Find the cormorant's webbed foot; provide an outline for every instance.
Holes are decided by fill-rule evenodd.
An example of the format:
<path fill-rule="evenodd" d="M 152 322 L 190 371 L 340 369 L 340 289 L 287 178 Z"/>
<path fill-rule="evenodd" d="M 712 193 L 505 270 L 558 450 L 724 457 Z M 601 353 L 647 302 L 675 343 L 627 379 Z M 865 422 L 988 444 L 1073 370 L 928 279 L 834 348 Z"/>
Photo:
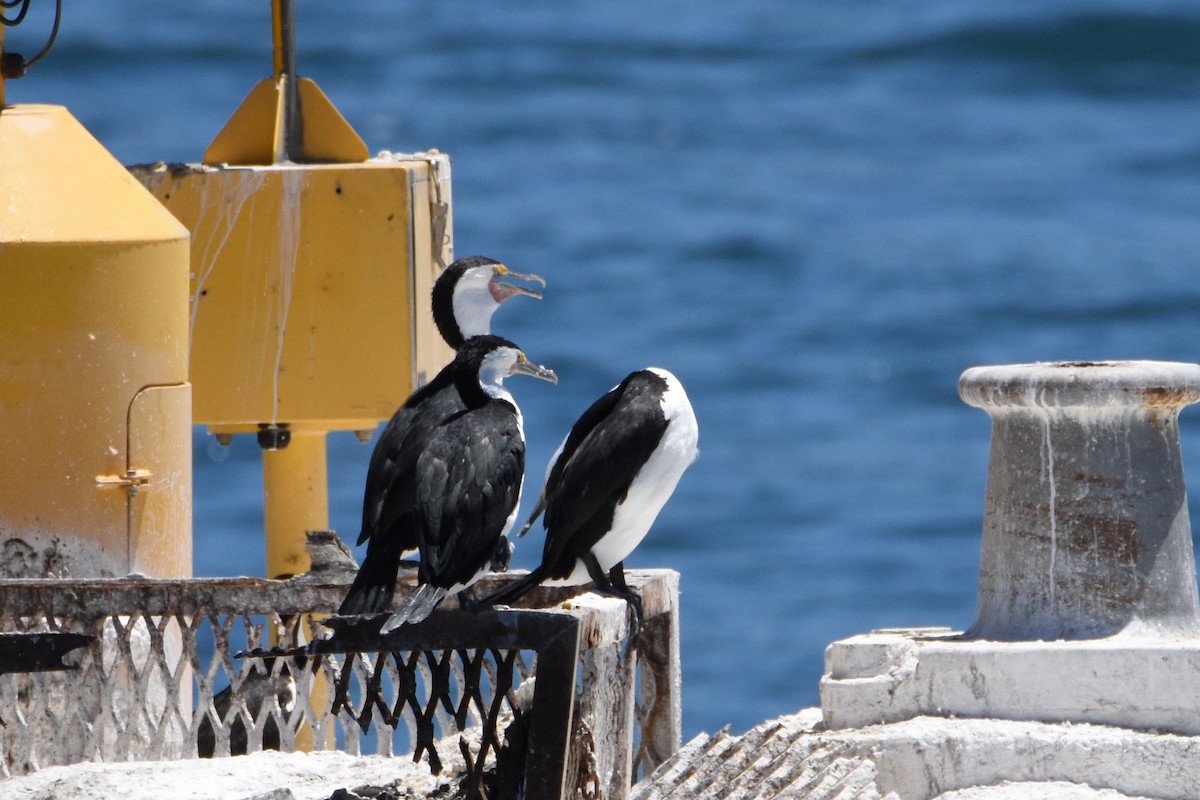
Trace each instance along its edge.
<path fill-rule="evenodd" d="M 608 576 L 614 588 L 614 593 L 623 598 L 628 604 L 634 615 L 633 625 L 630 634 L 630 646 L 636 648 L 644 621 L 644 610 L 641 598 L 636 592 L 629 588 L 625 580 L 622 561 L 613 567 Z"/>
<path fill-rule="evenodd" d="M 623 562 L 617 564 L 605 575 L 594 555 L 589 553 L 584 560 L 590 576 L 597 585 L 597 589 L 602 593 L 621 598 L 626 601 L 634 616 L 629 638 L 630 646 L 636 649 L 644 619 L 643 605 L 640 596 L 627 586 L 624 575 Z"/>
<path fill-rule="evenodd" d="M 474 614 L 478 613 L 481 606 L 478 602 L 470 598 L 465 590 L 457 594 L 460 610 Z"/>

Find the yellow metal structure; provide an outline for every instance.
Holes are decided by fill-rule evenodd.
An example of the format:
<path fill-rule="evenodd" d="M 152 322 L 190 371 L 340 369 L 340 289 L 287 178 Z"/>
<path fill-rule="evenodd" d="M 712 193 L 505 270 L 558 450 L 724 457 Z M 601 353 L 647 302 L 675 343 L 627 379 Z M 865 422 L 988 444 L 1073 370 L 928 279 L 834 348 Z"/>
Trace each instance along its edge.
<path fill-rule="evenodd" d="M 304 135 L 298 151 L 290 154 L 286 153 L 285 109 L 288 77 L 280 75 L 274 78 L 264 79 L 257 84 L 206 151 L 204 161 L 208 164 L 268 165 L 289 160 L 300 162 L 347 162 L 364 161 L 369 157 L 367 147 L 315 83 L 309 79 L 299 78 L 296 83 Z"/>
<path fill-rule="evenodd" d="M 355 430 L 363 439 L 414 390 L 419 374 L 440 368 L 450 357 L 426 312 L 433 280 L 450 257 L 449 159 L 439 154 L 369 159 L 366 146 L 313 82 L 296 75 L 293 14 L 290 0 L 273 0 L 274 76 L 258 83 L 208 148 L 202 166 L 137 168 L 134 173 L 192 233 L 190 378 L 194 386 L 194 418 L 220 437 L 256 431 L 263 446 L 268 577 L 284 577 L 307 571 L 306 530 L 328 529 L 325 435 L 330 430 Z"/>
<path fill-rule="evenodd" d="M 303 430 L 292 434 L 287 448 L 263 451 L 263 460 L 265 524 L 268 530 L 287 531 L 323 530 L 328 528 L 328 512 L 325 431 Z M 267 574 L 276 577 L 300 574 L 308 570 L 308 553 L 290 548 L 268 549 Z"/>
<path fill-rule="evenodd" d="M 268 577 L 281 577 L 306 571 L 305 530 L 328 528 L 324 434 L 332 430 L 368 431 L 387 418 L 415 387 L 419 373 L 437 370 L 450 356 L 428 317 L 428 299 L 442 260 L 449 258 L 444 190 L 449 162 L 443 155 L 399 160 L 382 158 L 356 164 L 151 168 L 134 169 L 145 185 L 192 232 L 191 379 L 194 386 L 193 419 L 218 434 L 257 433 L 264 425 L 280 426 L 291 435 L 288 445 L 264 452 Z"/>
<path fill-rule="evenodd" d="M 370 162 L 354 166 L 326 165 L 210 169 L 204 167 L 136 172 L 151 190 L 193 233 L 192 328 L 191 374 L 195 394 L 194 421 L 215 427 L 242 425 L 256 431 L 258 423 L 286 423 L 328 429 L 369 428 L 391 414 L 410 388 L 413 369 L 413 194 L 430 169 L 427 163 Z M 429 264 L 428 235 L 423 251 Z"/>
<path fill-rule="evenodd" d="M 269 165 L 288 161 L 310 163 L 361 162 L 370 157 L 366 145 L 314 82 L 296 75 L 294 59 L 294 26 L 291 2 L 272 0 L 273 76 L 258 83 L 206 151 L 204 161 L 208 164 Z"/>
<path fill-rule="evenodd" d="M 67 574 L 82 577 L 139 573 L 170 578 L 192 575 L 190 387 L 188 383 L 188 234 L 62 106 L 20 105 L 0 109 L 0 437 L 0 548 L 9 574 Z"/>

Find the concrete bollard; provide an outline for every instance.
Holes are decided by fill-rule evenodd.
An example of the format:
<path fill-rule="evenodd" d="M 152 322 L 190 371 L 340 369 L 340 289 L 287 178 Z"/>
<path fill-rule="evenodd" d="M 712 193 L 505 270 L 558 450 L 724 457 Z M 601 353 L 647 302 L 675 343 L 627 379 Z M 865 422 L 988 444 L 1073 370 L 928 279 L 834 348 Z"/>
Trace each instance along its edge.
<path fill-rule="evenodd" d="M 1179 410 L 1200 398 L 1200 365 L 1140 361 L 1017 365 L 968 369 L 960 379 L 959 393 L 968 404 L 985 409 L 994 421 L 984 523 L 977 618 L 965 635 L 943 628 L 881 630 L 831 643 L 826 651 L 826 671 L 821 684 L 823 721 L 831 731 L 929 717 L 1083 723 L 1200 736 L 1200 612 L 1178 432 Z"/>
<path fill-rule="evenodd" d="M 966 403 L 984 409 L 992 418 L 992 440 L 987 485 L 977 616 L 965 638 L 1008 641 L 1092 639 L 1120 634 L 1169 640 L 1200 634 L 1200 607 L 1178 431 L 1179 411 L 1200 399 L 1200 364 L 1133 361 L 1028 364 L 970 368 L 960 378 L 959 394 Z"/>

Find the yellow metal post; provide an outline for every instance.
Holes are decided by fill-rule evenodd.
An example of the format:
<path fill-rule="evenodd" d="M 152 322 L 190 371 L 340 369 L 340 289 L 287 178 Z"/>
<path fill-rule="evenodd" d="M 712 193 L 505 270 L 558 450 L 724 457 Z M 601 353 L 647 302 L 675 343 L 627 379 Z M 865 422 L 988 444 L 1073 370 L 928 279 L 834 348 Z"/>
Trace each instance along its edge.
<path fill-rule="evenodd" d="M 0 109 L 0 350 L 0 416 L 4 445 L 0 450 L 0 542 L 10 558 L 7 569 L 24 575 L 117 576 L 133 572 L 168 577 L 191 575 L 191 448 L 187 345 L 188 234 L 62 106 L 16 105 Z"/>
<path fill-rule="evenodd" d="M 309 571 L 310 561 L 303 532 L 328 529 L 326 432 L 322 430 L 288 431 L 289 439 L 286 448 L 263 449 L 264 502 L 266 537 L 266 575 L 274 579 L 284 579 Z M 320 675 L 314 677 L 310 701 L 315 709 L 325 707 L 329 701 L 329 688 Z M 313 730 L 307 725 L 296 732 L 296 745 L 299 750 L 309 751 L 313 749 Z M 315 625 L 312 621 L 301 622 L 302 629 L 310 629 Z M 325 744 L 333 746 L 332 730 Z M 297 531 L 302 533 L 300 539 L 294 535 Z"/>
<path fill-rule="evenodd" d="M 322 430 L 293 431 L 287 446 L 281 449 L 263 451 L 264 496 L 267 538 L 267 576 L 274 579 L 284 579 L 308 571 L 310 564 L 303 533 L 310 530 L 325 530 L 329 528 L 328 511 L 326 458 L 326 432 Z M 300 531 L 301 537 L 293 536 Z"/>

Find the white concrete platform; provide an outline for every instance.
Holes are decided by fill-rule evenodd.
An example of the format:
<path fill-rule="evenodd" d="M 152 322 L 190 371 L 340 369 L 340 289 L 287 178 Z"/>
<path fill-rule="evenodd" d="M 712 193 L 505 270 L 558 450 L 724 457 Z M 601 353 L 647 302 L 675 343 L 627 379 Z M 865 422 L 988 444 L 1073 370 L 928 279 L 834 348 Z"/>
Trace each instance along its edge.
<path fill-rule="evenodd" d="M 223 800 L 326 800 L 338 789 L 352 789 L 366 785 L 391 786 L 401 782 L 412 797 L 453 796 L 457 774 L 451 771 L 433 777 L 424 763 L 414 764 L 410 759 L 379 756 L 356 757 L 342 752 L 302 753 L 287 754 L 269 751 L 245 756 L 153 762 L 88 763 L 51 767 L 29 775 L 11 778 L 0 784 L 0 796 L 7 800 Z"/>
<path fill-rule="evenodd" d="M 825 729 L 819 708 L 806 710 L 764 723 L 737 737 L 722 733 L 697 737 L 646 781 L 635 786 L 630 800 L 665 800 L 684 797 L 694 800 L 955 800 L 1196 800 L 1200 795 L 1200 738 L 1141 732 L 1105 726 L 923 717 L 896 723 L 841 730 Z"/>
<path fill-rule="evenodd" d="M 1200 639 L 1168 640 L 1124 635 L 1095 640 L 1004 642 L 963 640 L 946 627 L 902 630 L 883 630 L 834 642 L 826 650 L 826 671 L 821 686 L 823 719 L 829 729 L 844 729 L 905 720 L 921 716 L 981 718 L 1098 724 L 1190 735 L 1200 734 Z"/>

